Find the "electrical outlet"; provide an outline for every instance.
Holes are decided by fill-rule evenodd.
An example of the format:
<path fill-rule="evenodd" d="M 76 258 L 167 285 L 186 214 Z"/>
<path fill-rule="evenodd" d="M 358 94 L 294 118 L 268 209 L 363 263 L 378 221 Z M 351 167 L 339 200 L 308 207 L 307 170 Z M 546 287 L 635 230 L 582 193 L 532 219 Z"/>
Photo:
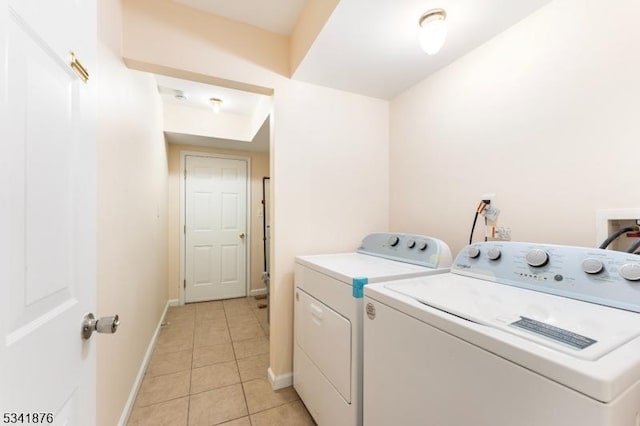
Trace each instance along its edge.
<path fill-rule="evenodd" d="M 490 227 L 487 239 L 493 241 L 511 241 L 511 227 L 495 226 Z"/>

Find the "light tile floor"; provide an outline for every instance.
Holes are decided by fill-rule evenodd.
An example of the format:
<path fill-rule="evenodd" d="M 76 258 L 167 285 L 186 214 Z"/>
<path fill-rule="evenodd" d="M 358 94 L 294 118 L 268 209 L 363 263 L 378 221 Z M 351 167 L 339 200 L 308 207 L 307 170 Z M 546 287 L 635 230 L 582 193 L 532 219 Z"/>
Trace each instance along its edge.
<path fill-rule="evenodd" d="M 273 391 L 267 379 L 267 370 L 269 363 L 269 332 L 266 309 L 259 309 L 257 304 L 265 302 L 252 298 L 242 298 L 220 301 L 199 303 L 169 308 L 149 365 L 137 396 L 128 424 L 132 426 L 211 426 L 220 424 L 230 426 L 293 426 L 314 425 L 313 420 L 292 387 Z"/>

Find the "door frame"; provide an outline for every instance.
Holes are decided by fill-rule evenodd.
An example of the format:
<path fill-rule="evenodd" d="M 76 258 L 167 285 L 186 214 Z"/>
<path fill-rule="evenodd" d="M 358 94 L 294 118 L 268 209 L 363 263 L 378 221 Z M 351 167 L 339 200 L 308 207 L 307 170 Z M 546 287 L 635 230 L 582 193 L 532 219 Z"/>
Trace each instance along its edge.
<path fill-rule="evenodd" d="M 251 158 L 246 156 L 221 154 L 207 152 L 180 150 L 180 171 L 178 176 L 180 183 L 180 195 L 179 199 L 180 207 L 180 221 L 179 225 L 180 237 L 180 277 L 178 285 L 179 287 L 179 305 L 185 305 L 185 296 L 186 256 L 186 235 L 184 231 L 186 222 L 186 188 L 185 184 L 186 156 L 193 156 L 237 160 L 242 160 L 247 162 L 246 184 L 246 231 L 247 236 L 245 247 L 245 290 L 247 297 L 250 293 L 251 283 L 251 258 L 250 260 L 252 234 L 251 229 Z"/>

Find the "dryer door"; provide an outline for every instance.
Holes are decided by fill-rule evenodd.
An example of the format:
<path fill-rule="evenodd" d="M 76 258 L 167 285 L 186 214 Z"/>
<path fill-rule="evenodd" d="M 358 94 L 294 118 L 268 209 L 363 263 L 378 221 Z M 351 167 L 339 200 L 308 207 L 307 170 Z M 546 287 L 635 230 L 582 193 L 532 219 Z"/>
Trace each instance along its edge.
<path fill-rule="evenodd" d="M 351 403 L 351 388 L 350 384 L 351 372 L 351 324 L 349 320 L 300 289 L 296 289 L 295 330 L 295 339 L 298 346 L 312 361 L 348 403 Z"/>

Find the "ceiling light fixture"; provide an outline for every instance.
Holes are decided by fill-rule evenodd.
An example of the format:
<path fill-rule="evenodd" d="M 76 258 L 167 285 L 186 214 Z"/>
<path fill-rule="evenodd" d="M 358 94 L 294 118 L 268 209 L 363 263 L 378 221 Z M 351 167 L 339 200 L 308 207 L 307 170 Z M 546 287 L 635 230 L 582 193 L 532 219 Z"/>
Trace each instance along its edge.
<path fill-rule="evenodd" d="M 441 48 L 445 41 L 447 33 L 447 27 L 445 22 L 446 16 L 445 10 L 440 8 L 430 10 L 422 15 L 419 21 L 419 41 L 422 48 L 428 55 L 435 55 Z"/>
<path fill-rule="evenodd" d="M 221 99 L 217 98 L 210 98 L 210 102 L 212 106 L 213 112 L 217 114 L 218 113 L 220 112 L 223 101 Z"/>

